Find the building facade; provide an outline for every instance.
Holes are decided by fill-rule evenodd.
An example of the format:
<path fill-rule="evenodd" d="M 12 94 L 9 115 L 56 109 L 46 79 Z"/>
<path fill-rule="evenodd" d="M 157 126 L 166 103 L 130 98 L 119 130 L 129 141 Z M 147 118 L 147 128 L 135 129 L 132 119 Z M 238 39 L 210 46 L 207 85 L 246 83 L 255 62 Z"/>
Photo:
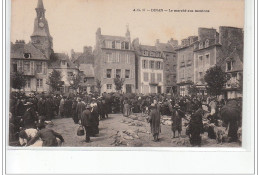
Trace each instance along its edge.
<path fill-rule="evenodd" d="M 161 57 L 162 55 L 164 65 L 163 66 L 163 81 L 164 87 L 163 92 L 168 93 L 176 93 L 177 91 L 177 54 L 176 50 L 178 47 L 178 41 L 171 38 L 168 42 L 169 43 L 161 43 L 159 42 L 161 41 L 157 40 L 155 45 L 157 50 L 159 50 L 161 53 Z"/>
<path fill-rule="evenodd" d="M 48 76 L 54 70 L 56 70 L 60 72 L 61 74 L 61 81 L 63 85 L 62 86 L 58 91 L 62 92 L 60 93 L 65 93 L 74 92 L 74 90 L 70 88 L 71 86 L 74 82 L 72 82 L 73 80 L 73 76 L 75 76 L 79 74 L 79 69 L 73 64 L 69 58 L 69 56 L 63 53 L 53 53 L 49 62 L 48 63 Z M 50 88 L 51 90 L 51 87 Z"/>
<path fill-rule="evenodd" d="M 181 41 L 181 46 L 176 50 L 177 52 L 177 77 L 178 93 L 179 95 L 184 96 L 189 94 L 188 91 L 189 86 L 194 82 L 194 45 L 198 39 L 198 37 L 196 36 L 191 36 L 187 38 L 186 38 Z"/>
<path fill-rule="evenodd" d="M 219 29 L 219 34 L 216 29 L 210 28 L 198 28 L 198 41 L 194 45 L 194 82 L 199 89 L 201 95 L 206 94 L 206 84 L 204 80 L 204 76 L 206 72 L 209 68 L 214 66 L 223 64 L 225 61 L 236 48 L 239 55 L 243 55 L 243 29 L 239 28 L 220 26 Z"/>
<path fill-rule="evenodd" d="M 143 94 L 158 93 L 163 93 L 164 88 L 163 65 L 163 59 L 161 51 L 159 50 L 154 46 L 140 45 L 139 43 L 139 39 L 135 39 L 133 42 L 133 46 L 135 50 L 136 54 L 136 78 L 138 90 L 138 92 Z"/>
<path fill-rule="evenodd" d="M 52 45 L 53 47 L 52 38 L 50 34 L 47 20 L 45 17 L 45 11 L 42 0 L 38 0 L 38 3 L 36 9 L 36 17 L 34 22 L 34 26 L 33 33 L 31 36 L 31 40 L 28 44 L 21 40 L 11 44 L 11 75 L 18 71 L 23 72 L 26 79 L 26 85 L 23 90 L 25 93 L 29 93 L 33 91 L 38 92 L 47 92 L 49 88 L 47 84 L 46 85 L 48 74 L 47 69 L 47 65 L 51 55 L 53 52 Z"/>
<path fill-rule="evenodd" d="M 101 81 L 101 93 L 105 92 L 109 93 L 112 92 L 116 92 L 116 88 L 114 82 L 114 78 L 124 78 L 124 84 L 122 88 L 122 92 L 127 93 L 134 93 L 136 88 L 135 83 L 135 55 L 131 45 L 130 31 L 127 29 L 125 36 L 118 36 L 102 35 L 99 27 L 96 33 L 96 45 L 94 51 L 94 69 L 96 80 Z"/>
<path fill-rule="evenodd" d="M 94 70 L 94 68 L 93 64 L 80 64 L 79 69 L 79 71 L 81 79 L 80 87 L 80 91 L 84 93 L 94 93 L 92 92 L 97 91 L 96 86 Z"/>

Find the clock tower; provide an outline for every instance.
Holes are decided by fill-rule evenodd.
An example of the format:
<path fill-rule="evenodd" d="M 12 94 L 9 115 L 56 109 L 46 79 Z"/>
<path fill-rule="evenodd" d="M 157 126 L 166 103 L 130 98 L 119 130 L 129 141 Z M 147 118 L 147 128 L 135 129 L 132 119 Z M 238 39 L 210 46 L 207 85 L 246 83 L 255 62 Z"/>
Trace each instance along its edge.
<path fill-rule="evenodd" d="M 37 6 L 35 10 L 36 10 L 37 15 L 34 22 L 34 30 L 32 35 L 31 36 L 31 41 L 33 45 L 37 48 L 49 59 L 52 52 L 53 46 L 53 40 L 50 34 L 49 30 L 48 23 L 45 17 L 45 12 L 46 10 L 44 8 L 43 2 L 42 0 L 38 0 L 38 2 Z"/>

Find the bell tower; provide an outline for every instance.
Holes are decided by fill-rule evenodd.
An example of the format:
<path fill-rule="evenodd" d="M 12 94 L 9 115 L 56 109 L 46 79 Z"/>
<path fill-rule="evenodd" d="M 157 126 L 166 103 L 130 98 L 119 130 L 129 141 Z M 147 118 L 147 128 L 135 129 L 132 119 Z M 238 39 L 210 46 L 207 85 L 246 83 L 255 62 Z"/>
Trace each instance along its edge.
<path fill-rule="evenodd" d="M 37 48 L 49 59 L 52 52 L 53 46 L 53 40 L 50 34 L 49 29 L 48 23 L 45 17 L 45 12 L 46 10 L 44 8 L 43 2 L 42 0 L 38 0 L 38 3 L 36 9 L 36 17 L 34 21 L 34 28 L 33 33 L 31 36 L 31 41 L 33 45 Z"/>

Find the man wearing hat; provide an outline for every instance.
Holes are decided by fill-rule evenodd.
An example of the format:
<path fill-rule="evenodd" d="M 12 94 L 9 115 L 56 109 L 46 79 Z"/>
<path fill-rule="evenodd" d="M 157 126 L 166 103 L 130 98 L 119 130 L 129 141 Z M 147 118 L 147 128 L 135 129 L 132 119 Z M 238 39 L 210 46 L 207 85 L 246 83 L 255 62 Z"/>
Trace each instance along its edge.
<path fill-rule="evenodd" d="M 172 116 L 171 118 L 172 122 L 172 126 L 173 136 L 172 138 L 175 138 L 175 132 L 178 131 L 178 137 L 180 137 L 182 129 L 182 119 L 184 116 L 184 112 L 181 110 L 179 105 L 177 104 L 176 103 L 172 112 Z"/>
<path fill-rule="evenodd" d="M 151 109 L 149 121 L 151 129 L 151 133 L 153 134 L 154 140 L 155 142 L 159 141 L 159 133 L 161 132 L 160 123 L 160 114 L 155 104 L 151 104 L 151 108 L 150 106 Z"/>
<path fill-rule="evenodd" d="M 91 119 L 91 106 L 89 105 L 87 105 L 85 110 L 83 111 L 81 119 L 81 125 L 85 128 L 86 134 L 86 140 L 85 140 L 86 142 L 90 142 L 90 136 L 92 132 L 92 127 L 93 127 Z"/>
<path fill-rule="evenodd" d="M 36 112 L 35 112 L 33 107 L 32 106 L 33 104 L 31 102 L 27 102 L 24 106 L 26 107 L 26 110 L 22 118 L 23 120 L 24 129 L 25 128 L 35 128 L 35 122 L 37 121 L 37 117 Z"/>

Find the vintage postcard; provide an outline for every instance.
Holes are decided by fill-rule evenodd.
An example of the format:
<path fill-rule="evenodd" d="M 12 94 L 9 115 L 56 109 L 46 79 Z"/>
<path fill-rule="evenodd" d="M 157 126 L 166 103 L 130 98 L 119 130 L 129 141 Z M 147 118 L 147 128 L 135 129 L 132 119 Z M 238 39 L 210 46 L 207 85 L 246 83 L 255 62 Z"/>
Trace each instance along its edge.
<path fill-rule="evenodd" d="M 10 89 L 8 131 L 8 146 L 17 148 L 24 147 L 28 148 L 41 147 L 242 147 L 242 130 L 243 74 L 244 52 L 244 0 L 166 0 L 160 1 L 128 0 L 124 1 L 112 0 L 11 0 L 10 64 Z"/>

